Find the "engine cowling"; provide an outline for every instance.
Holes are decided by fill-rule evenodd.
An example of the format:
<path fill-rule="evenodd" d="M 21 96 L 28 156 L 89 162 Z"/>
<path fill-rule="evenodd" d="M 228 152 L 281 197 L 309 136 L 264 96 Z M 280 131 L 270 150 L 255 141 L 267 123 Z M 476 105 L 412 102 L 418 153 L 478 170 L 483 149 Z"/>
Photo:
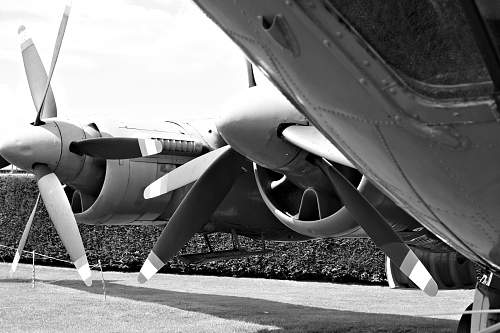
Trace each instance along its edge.
<path fill-rule="evenodd" d="M 192 151 L 187 151 L 174 155 L 158 155 L 142 158 L 103 161 L 102 170 L 104 176 L 99 191 L 95 194 L 84 192 L 80 186 L 73 186 L 77 190 L 73 193 L 72 202 L 72 207 L 78 223 L 98 225 L 103 224 L 112 225 L 143 224 L 164 224 L 180 202 L 186 189 L 182 188 L 171 193 L 147 200 L 143 196 L 144 189 L 151 183 L 176 167 L 185 163 L 207 150 L 220 146 L 221 139 L 209 123 L 190 124 L 171 122 L 150 122 L 127 124 L 118 124 L 104 121 L 93 125 L 100 136 L 109 137 L 139 137 L 154 138 L 162 140 L 166 143 L 178 143 L 196 141 L 196 145 L 178 145 L 189 147 L 203 147 Z"/>

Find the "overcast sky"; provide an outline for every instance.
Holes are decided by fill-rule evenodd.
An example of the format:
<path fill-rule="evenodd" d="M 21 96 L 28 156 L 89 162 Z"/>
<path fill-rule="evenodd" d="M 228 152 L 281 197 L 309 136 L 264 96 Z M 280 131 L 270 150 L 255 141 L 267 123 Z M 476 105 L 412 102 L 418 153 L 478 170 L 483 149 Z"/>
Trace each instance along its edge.
<path fill-rule="evenodd" d="M 60 117 L 68 118 L 101 114 L 111 117 L 149 117 L 167 119 L 172 116 L 216 116 L 218 106 L 224 98 L 246 87 L 246 69 L 242 52 L 189 0 L 74 0 L 58 63 L 52 80 L 52 84 Z M 18 26 L 24 23 L 38 50 L 48 72 L 54 43 L 66 1 L 54 0 L 3 0 L 0 9 L 0 99 L 3 124 L 8 123 L 12 116 L 16 121 L 33 122 L 35 113 L 24 71 L 17 33 Z"/>

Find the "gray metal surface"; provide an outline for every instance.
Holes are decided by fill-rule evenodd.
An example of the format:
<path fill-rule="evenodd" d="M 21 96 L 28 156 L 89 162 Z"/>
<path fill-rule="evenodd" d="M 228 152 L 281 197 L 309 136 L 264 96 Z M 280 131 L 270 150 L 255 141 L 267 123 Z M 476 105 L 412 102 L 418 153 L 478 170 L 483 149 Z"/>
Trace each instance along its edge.
<path fill-rule="evenodd" d="M 299 1 L 254 1 L 222 2 L 210 1 L 195 1 L 247 54 L 251 60 L 264 71 L 299 110 L 305 113 L 311 122 L 344 153 L 357 168 L 397 203 L 435 234 L 468 257 L 496 270 L 500 269 L 500 207 L 497 202 L 500 195 L 500 183 L 498 178 L 500 147 L 497 143 L 500 139 L 499 116 L 489 99 L 485 97 L 475 100 L 439 100 L 417 94 L 401 80 L 389 66 L 347 25 L 332 11 L 319 2 Z M 282 16 L 287 23 L 281 32 L 284 36 L 295 40 L 301 52 L 291 52 L 267 32 L 270 28 L 265 19 Z"/>

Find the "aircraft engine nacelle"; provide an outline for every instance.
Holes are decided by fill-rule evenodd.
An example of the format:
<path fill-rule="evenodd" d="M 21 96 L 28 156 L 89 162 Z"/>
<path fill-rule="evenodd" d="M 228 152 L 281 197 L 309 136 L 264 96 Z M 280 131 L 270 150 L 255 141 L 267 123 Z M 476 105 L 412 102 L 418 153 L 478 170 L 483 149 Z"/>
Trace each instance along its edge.
<path fill-rule="evenodd" d="M 144 187 L 174 168 L 174 164 L 163 163 L 135 159 L 133 160 L 106 160 L 106 173 L 102 188 L 97 198 L 92 198 L 80 192 L 75 192 L 72 201 L 73 211 L 79 211 L 75 216 L 78 223 L 93 224 L 113 224 L 117 225 L 130 224 L 152 224 L 166 222 L 157 219 L 165 209 L 171 198 L 172 194 L 168 194 L 154 199 L 144 200 L 143 195 Z"/>
<path fill-rule="evenodd" d="M 97 225 L 158 224 L 166 223 L 171 214 L 180 203 L 186 188 L 182 188 L 167 194 L 151 199 L 144 199 L 143 194 L 145 188 L 150 184 L 168 172 L 192 159 L 200 154 L 210 146 L 219 144 L 218 136 L 208 124 L 199 124 L 191 125 L 174 122 L 151 122 L 127 124 L 115 124 L 111 122 L 100 122 L 94 125 L 100 136 L 109 137 L 147 137 L 161 139 L 165 142 L 176 141 L 195 141 L 201 143 L 191 147 L 200 147 L 199 151 L 186 151 L 179 154 L 158 155 L 140 158 L 103 161 L 104 178 L 99 191 L 95 196 L 81 190 L 80 186 L 73 186 L 76 190 L 73 194 L 71 201 L 72 208 L 78 223 Z"/>

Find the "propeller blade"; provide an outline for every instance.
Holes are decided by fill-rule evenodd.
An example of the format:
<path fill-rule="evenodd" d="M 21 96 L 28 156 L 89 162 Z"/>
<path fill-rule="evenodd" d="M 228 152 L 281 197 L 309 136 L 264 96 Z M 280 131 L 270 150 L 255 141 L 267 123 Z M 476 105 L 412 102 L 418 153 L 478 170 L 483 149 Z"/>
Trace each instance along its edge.
<path fill-rule="evenodd" d="M 44 92 L 44 89 L 47 82 L 47 73 L 33 41 L 29 36 L 24 25 L 21 25 L 17 31 L 21 44 L 21 54 L 23 58 L 24 70 L 26 73 L 26 77 L 28 80 L 28 84 L 36 111 L 40 110 Z M 51 87 L 49 86 L 45 103 L 42 113 L 43 113 L 44 118 L 57 117 L 57 111 L 56 102 L 54 98 L 54 94 Z"/>
<path fill-rule="evenodd" d="M 245 158 L 231 149 L 226 149 L 206 170 L 203 174 L 192 187 L 179 206 L 160 235 L 147 259 L 141 269 L 138 278 L 139 283 L 143 283 L 150 279 L 164 264 L 176 254 L 194 234 L 200 230 L 220 204 L 231 189 L 235 181 L 242 171 L 241 166 L 243 165 Z"/>
<path fill-rule="evenodd" d="M 215 160 L 228 151 L 231 150 L 230 146 L 224 146 L 200 156 L 180 166 L 161 177 L 149 185 L 144 191 L 144 199 L 150 199 L 162 195 L 184 186 L 193 182 L 200 178 Z"/>
<path fill-rule="evenodd" d="M 300 148 L 311 153 L 311 154 L 322 157 L 330 161 L 344 165 L 353 168 L 355 168 L 353 164 L 327 139 L 313 126 L 293 125 L 285 128 L 281 134 L 287 141 Z"/>
<path fill-rule="evenodd" d="M 314 156 L 313 161 L 323 172 L 329 179 L 333 185 L 339 197 L 349 212 L 379 248 L 381 248 L 394 264 L 398 266 L 400 270 L 422 290 L 429 296 L 435 296 L 438 291 L 438 286 L 430 274 L 415 254 L 400 238 L 387 223 L 383 217 L 357 190 L 334 166 L 324 159 Z"/>
<path fill-rule="evenodd" d="M 249 88 L 256 86 L 256 83 L 253 70 L 253 67 L 250 61 L 247 60 L 246 62 L 247 66 L 247 73 Z"/>
<path fill-rule="evenodd" d="M 8 166 L 9 164 L 10 166 L 10 162 L 9 162 L 2 157 L 0 155 L 0 169 Z"/>
<path fill-rule="evenodd" d="M 81 155 L 85 154 L 91 156 L 106 159 L 128 159 L 154 155 L 160 153 L 163 149 L 161 141 L 153 139 L 127 138 L 110 137 L 108 138 L 94 138 L 71 142 L 69 149 L 73 153 Z"/>
<path fill-rule="evenodd" d="M 40 107 L 37 111 L 37 116 L 34 125 L 37 126 L 41 124 L 41 120 L 40 119 L 42 110 L 44 106 L 51 81 L 62 43 L 67 24 L 69 17 L 71 7 L 67 5 L 65 8 L 61 21 L 58 33 L 55 44 L 50 68 L 48 77 L 45 86 L 42 100 L 41 101 Z"/>
<path fill-rule="evenodd" d="M 87 286 L 92 285 L 92 280 L 90 268 L 88 263 L 83 244 L 76 221 L 65 193 L 57 176 L 49 170 L 47 166 L 38 164 L 33 169 L 42 198 L 48 213 L 72 261 L 77 269 L 78 273 Z"/>
<path fill-rule="evenodd" d="M 10 274 L 11 278 L 15 272 L 16 270 L 22 253 L 30 231 L 31 227 L 36 211 L 39 202 L 40 196 L 40 194 L 38 194 L 35 204 L 29 218 L 22 235 L 21 239 L 19 243 L 18 248 L 16 251 L 14 259 L 11 265 Z"/>

